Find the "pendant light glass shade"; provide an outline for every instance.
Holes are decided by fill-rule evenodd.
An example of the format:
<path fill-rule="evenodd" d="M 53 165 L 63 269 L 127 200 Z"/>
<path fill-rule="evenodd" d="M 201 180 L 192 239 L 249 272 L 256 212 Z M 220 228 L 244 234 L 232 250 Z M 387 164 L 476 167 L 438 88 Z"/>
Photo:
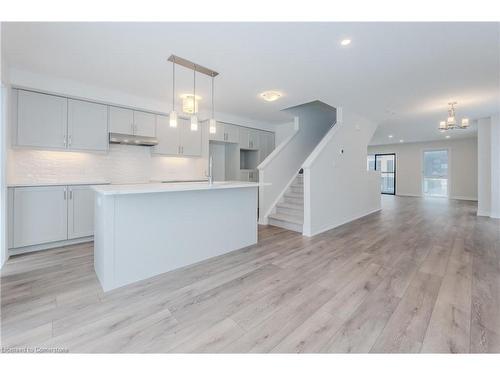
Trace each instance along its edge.
<path fill-rule="evenodd" d="M 461 122 L 461 127 L 463 128 L 467 128 L 469 125 L 469 119 L 467 118 L 463 118 Z"/>
<path fill-rule="evenodd" d="M 209 133 L 212 134 L 216 134 L 216 120 L 213 118 L 212 117 L 209 121 Z"/>
<path fill-rule="evenodd" d="M 169 126 L 172 128 L 176 128 L 177 126 L 177 113 L 173 110 L 172 110 L 169 115 Z"/>
<path fill-rule="evenodd" d="M 211 117 L 209 121 L 209 133 L 212 134 L 216 134 L 216 129 L 217 131 L 216 125 L 216 121 L 214 115 L 214 77 L 212 74 L 212 78 L 211 82 L 212 86 L 211 87 L 212 91 L 211 96 L 212 105 L 211 112 Z"/>
<path fill-rule="evenodd" d="M 439 129 L 442 130 L 446 130 L 447 128 L 446 122 L 445 121 L 441 121 L 439 124 Z"/>

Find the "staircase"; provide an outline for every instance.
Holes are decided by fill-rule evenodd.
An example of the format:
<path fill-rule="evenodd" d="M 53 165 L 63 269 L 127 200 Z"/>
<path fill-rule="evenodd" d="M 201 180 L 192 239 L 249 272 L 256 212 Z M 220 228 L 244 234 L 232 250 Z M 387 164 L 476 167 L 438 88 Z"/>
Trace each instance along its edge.
<path fill-rule="evenodd" d="M 300 172 L 287 190 L 281 199 L 276 205 L 273 213 L 269 215 L 269 224 L 275 226 L 302 233 L 303 229 L 303 219 L 304 215 L 303 210 L 304 205 L 303 196 L 303 176 Z"/>

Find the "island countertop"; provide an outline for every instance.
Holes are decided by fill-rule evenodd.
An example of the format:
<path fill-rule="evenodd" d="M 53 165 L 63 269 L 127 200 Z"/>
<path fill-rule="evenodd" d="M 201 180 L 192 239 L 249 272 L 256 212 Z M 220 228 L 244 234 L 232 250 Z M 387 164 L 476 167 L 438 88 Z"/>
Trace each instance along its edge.
<path fill-rule="evenodd" d="M 97 185 L 91 187 L 99 194 L 108 195 L 139 194 L 151 193 L 174 192 L 186 191 L 205 190 L 244 188 L 258 187 L 259 183 L 252 182 L 232 181 L 223 181 L 219 182 L 215 182 L 211 185 L 206 182 L 173 183 L 161 183 L 127 184 Z"/>

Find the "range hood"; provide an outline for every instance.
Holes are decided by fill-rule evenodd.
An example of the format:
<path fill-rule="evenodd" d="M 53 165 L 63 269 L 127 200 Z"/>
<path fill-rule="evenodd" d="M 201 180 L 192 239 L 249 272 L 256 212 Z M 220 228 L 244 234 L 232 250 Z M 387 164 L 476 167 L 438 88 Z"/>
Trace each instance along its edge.
<path fill-rule="evenodd" d="M 109 143 L 112 144 L 137 145 L 135 146 L 154 146 L 158 144 L 157 138 L 144 136 L 134 135 L 115 133 L 109 133 Z"/>

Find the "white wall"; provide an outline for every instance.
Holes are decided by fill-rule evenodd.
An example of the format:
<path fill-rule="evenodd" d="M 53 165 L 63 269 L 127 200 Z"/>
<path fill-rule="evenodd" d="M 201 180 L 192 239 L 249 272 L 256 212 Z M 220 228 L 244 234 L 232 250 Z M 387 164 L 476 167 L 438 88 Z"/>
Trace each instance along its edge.
<path fill-rule="evenodd" d="M 343 110 L 338 123 L 325 137 L 304 164 L 304 234 L 308 236 L 315 235 L 381 209 L 380 176 L 378 172 L 366 170 L 367 146 L 377 128 L 376 124 L 357 115 Z"/>
<path fill-rule="evenodd" d="M 491 205 L 490 216 L 494 218 L 500 218 L 500 113 L 495 115 L 491 116 Z"/>
<path fill-rule="evenodd" d="M 275 126 L 275 145 L 277 146 L 287 139 L 290 135 L 292 135 L 295 129 L 295 124 L 292 120 L 292 122 L 281 124 Z"/>
<path fill-rule="evenodd" d="M 107 181 L 114 183 L 139 182 L 147 182 L 152 179 L 157 180 L 198 179 L 204 178 L 207 170 L 208 146 L 208 135 L 205 127 L 203 127 L 203 149 L 201 158 L 188 158 L 160 156 L 152 156 L 149 148 L 138 146 L 111 145 L 108 153 L 90 153 L 34 150 L 18 148 L 9 148 L 7 158 L 8 167 L 7 180 L 9 184 L 25 183 Z M 83 83 L 33 73 L 17 69 L 9 69 L 12 86 L 25 87 L 113 104 L 128 106 L 161 113 L 169 113 L 171 103 L 163 103 L 152 99 L 137 97 L 101 87 L 90 86 Z M 274 130 L 274 126 L 228 114 L 215 113 L 218 120 L 266 130 Z"/>
<path fill-rule="evenodd" d="M 491 123 L 491 119 L 489 118 L 483 118 L 478 120 L 478 209 L 477 214 L 480 216 L 490 216 L 491 200 Z"/>
<path fill-rule="evenodd" d="M 449 192 L 450 198 L 458 199 L 477 200 L 478 195 L 477 142 L 477 138 L 467 138 L 463 139 L 429 142 L 408 143 L 368 147 L 368 154 L 383 153 L 396 153 L 396 194 L 408 196 L 422 196 L 422 180 L 423 150 L 438 149 L 449 149 Z"/>

